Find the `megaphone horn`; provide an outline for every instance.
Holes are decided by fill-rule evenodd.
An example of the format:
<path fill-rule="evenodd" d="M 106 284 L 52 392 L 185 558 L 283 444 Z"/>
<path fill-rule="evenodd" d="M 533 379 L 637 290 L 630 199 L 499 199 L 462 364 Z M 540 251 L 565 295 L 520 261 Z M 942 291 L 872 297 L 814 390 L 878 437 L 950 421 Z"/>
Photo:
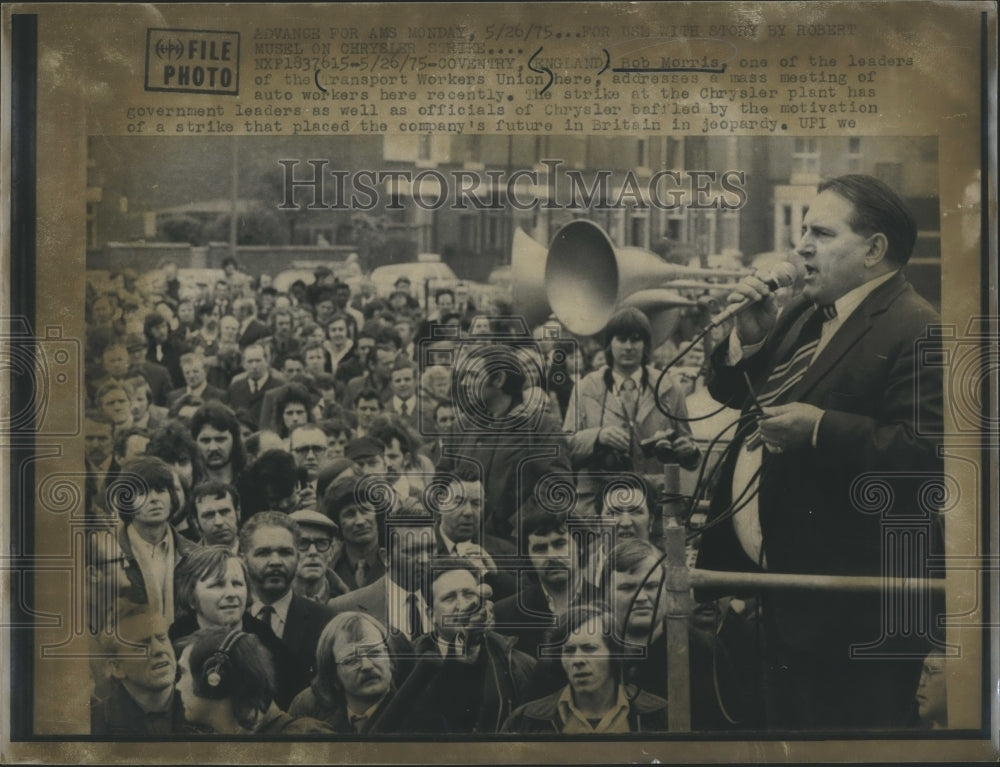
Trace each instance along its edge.
<path fill-rule="evenodd" d="M 528 325 L 532 328 L 548 319 L 551 313 L 545 287 L 545 268 L 547 256 L 547 248 L 535 240 L 518 227 L 514 232 L 511 256 L 511 275 L 512 291 L 515 310 L 524 317 Z"/>
<path fill-rule="evenodd" d="M 719 278 L 733 275 L 734 271 L 688 268 L 664 262 L 652 252 L 632 247 L 616 249 L 604 230 L 592 222 L 581 219 L 568 223 L 557 232 L 550 246 L 544 272 L 545 291 L 552 310 L 567 329 L 578 335 L 589 336 L 600 332 L 620 306 L 633 294 L 675 279 L 706 277 Z M 668 290 L 665 303 L 655 304 L 659 308 L 675 308 L 693 304 Z M 651 311 L 654 304 L 643 303 Z"/>

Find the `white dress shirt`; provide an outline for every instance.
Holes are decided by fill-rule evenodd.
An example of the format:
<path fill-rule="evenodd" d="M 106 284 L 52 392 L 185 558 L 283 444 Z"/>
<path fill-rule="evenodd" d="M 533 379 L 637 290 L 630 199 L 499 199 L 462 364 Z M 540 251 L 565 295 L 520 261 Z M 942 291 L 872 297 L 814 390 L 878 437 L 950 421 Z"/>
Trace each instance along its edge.
<path fill-rule="evenodd" d="M 760 522 L 757 491 L 764 447 L 752 450 L 744 443 L 735 463 L 732 482 L 732 500 L 742 496 L 747 502 L 733 517 L 734 531 L 746 554 L 762 567 L 766 568 L 766 557 L 762 554 L 763 540 Z M 820 339 L 812 359 L 816 359 L 845 321 L 875 289 L 896 275 L 894 271 L 875 278 L 855 288 L 834 302 L 837 313 L 837 317 L 825 321 L 821 329 Z M 763 346 L 763 342 L 742 348 L 735 328 L 731 334 L 728 361 L 731 365 L 756 353 Z M 816 447 L 816 439 L 822 414 L 813 426 L 812 447 Z"/>

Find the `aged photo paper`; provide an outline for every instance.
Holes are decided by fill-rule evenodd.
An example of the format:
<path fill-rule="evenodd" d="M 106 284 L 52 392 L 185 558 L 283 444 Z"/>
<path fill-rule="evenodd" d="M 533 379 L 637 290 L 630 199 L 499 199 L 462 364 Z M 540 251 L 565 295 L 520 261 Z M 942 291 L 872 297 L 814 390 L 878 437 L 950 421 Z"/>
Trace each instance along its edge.
<path fill-rule="evenodd" d="M 3 6 L 3 273 L 0 420 L 3 424 L 0 758 L 4 763 L 548 763 L 995 762 L 998 755 L 998 372 L 996 185 L 997 8 L 993 2 L 733 2 L 206 4 L 10 3 Z M 493 431 L 494 447 L 522 461 L 509 477 L 520 491 L 534 459 L 565 462 L 587 417 L 581 389 L 613 314 L 637 306 L 676 383 L 687 394 L 685 430 L 701 458 L 666 472 L 665 506 L 684 500 L 683 531 L 669 512 L 657 525 L 672 613 L 664 625 L 684 628 L 702 588 L 719 612 L 704 634 L 712 646 L 706 683 L 722 724 L 705 727 L 698 717 L 696 650 L 685 638 L 655 668 L 688 678 L 684 690 L 659 678 L 649 688 L 667 700 L 662 727 L 613 729 L 488 729 L 335 734 L 94 734 L 92 715 L 107 661 L 94 630 L 93 494 L 106 489 L 91 467 L 93 422 L 100 423 L 112 327 L 118 348 L 145 354 L 151 310 L 181 328 L 221 290 L 282 297 L 298 309 L 326 277 L 351 287 L 348 334 L 358 339 L 366 303 L 410 293 L 413 373 L 455 365 L 490 343 L 500 314 L 524 330 L 533 354 L 571 360 L 533 389 L 556 413 L 557 429 Z M 805 556 L 808 572 L 775 565 L 786 585 L 762 585 L 769 570 L 761 553 L 761 582 L 707 575 L 727 568 L 698 559 L 700 542 L 718 529 L 708 502 L 733 477 L 717 470 L 742 405 L 725 410 L 707 394 L 709 354 L 741 320 L 717 319 L 735 285 L 755 270 L 778 291 L 820 283 L 812 271 L 774 271 L 807 238 L 822 239 L 817 193 L 828 178 L 870 177 L 895 191 L 917 226 L 905 277 L 934 317 L 906 349 L 843 357 L 848 387 L 902 351 L 913 373 L 878 395 L 903 401 L 892 423 L 932 446 L 939 473 L 929 482 L 901 444 L 863 443 L 805 464 L 783 463 L 788 495 L 857 461 L 847 514 L 861 519 L 876 538 L 835 551 L 845 539 L 831 529 L 830 549 Z M 861 615 L 873 603 L 881 625 L 846 620 L 855 642 L 845 667 L 858 675 L 893 654 L 925 667 L 907 723 L 788 727 L 751 694 L 764 652 L 753 607 L 766 594 L 793 594 L 804 615 Z M 475 406 L 468 405 L 461 446 L 433 459 L 482 466 Z M 441 288 L 471 307 L 451 337 L 430 329 Z M 511 528 L 512 551 L 494 569 L 517 585 L 532 567 Z M 573 511 L 583 508 L 586 478 L 619 470 L 606 463 L 568 473 Z M 834 389 L 820 407 L 875 417 L 875 405 Z M 523 494 L 546 509 L 566 499 L 545 477 Z M 426 410 L 412 423 L 428 450 L 445 436 Z M 926 379 L 939 382 L 939 417 L 923 413 Z M 929 724 L 930 675 L 947 714 Z M 313 321 L 329 353 L 324 321 L 293 312 L 297 333 Z M 198 408 L 171 400 L 161 410 L 186 420 Z M 716 317 L 715 324 L 682 360 L 670 361 Z M 814 456 L 831 420 L 823 416 L 811 436 Z M 172 389 L 183 396 L 187 374 L 178 358 Z M 875 568 L 850 568 L 871 546 Z M 870 579 L 818 584 L 826 573 Z M 213 385 L 233 393 L 235 368 Z M 719 669 L 723 649 L 735 669 L 729 678 Z M 913 499 L 910 515 L 897 514 L 904 493 Z M 869 449 L 898 459 L 865 462 Z"/>

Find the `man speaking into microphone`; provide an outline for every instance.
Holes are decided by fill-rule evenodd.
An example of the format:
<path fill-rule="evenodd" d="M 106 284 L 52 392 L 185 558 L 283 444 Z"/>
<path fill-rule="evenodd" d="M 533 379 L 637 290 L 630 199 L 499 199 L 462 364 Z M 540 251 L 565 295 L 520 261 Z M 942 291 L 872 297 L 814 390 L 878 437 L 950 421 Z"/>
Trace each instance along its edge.
<path fill-rule="evenodd" d="M 942 369 L 916 365 L 918 342 L 940 318 L 909 284 L 903 272 L 916 240 L 916 223 L 897 194 L 873 176 L 847 175 L 824 182 L 804 218 L 800 240 L 791 259 L 799 273 L 802 293 L 780 311 L 771 289 L 760 276 L 747 276 L 728 299 L 735 311 L 735 329 L 713 354 L 709 391 L 716 400 L 741 409 L 742 416 L 726 458 L 700 546 L 698 566 L 705 569 L 828 575 L 926 575 L 926 557 L 941 552 L 940 522 L 934 509 L 923 508 L 912 489 L 912 477 L 940 481 L 942 466 L 937 436 L 942 432 Z M 932 624 L 930 615 L 891 616 L 883 606 L 892 602 L 876 592 L 774 590 L 763 592 L 762 688 L 769 727 L 783 729 L 896 727 L 906 725 L 920 674 L 919 649 L 928 647 Z M 890 560 L 884 532 L 901 518 L 913 521 L 926 545 L 904 565 Z M 875 512 L 858 501 L 858 486 L 876 475 L 889 491 L 887 504 Z M 877 652 L 858 652 L 863 646 L 877 647 Z"/>

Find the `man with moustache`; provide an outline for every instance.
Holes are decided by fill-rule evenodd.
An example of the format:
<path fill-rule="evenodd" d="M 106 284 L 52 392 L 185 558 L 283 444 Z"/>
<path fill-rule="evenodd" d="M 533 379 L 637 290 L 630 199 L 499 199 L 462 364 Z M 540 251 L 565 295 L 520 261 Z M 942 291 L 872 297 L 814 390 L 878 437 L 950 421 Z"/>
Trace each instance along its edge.
<path fill-rule="evenodd" d="M 191 433 L 196 442 L 201 459 L 206 471 L 206 478 L 234 485 L 238 484 L 245 462 L 239 423 L 231 410 L 220 402 L 213 401 L 204 404 L 196 411 L 191 421 Z"/>
<path fill-rule="evenodd" d="M 388 636 L 383 626 L 370 616 L 358 611 L 338 614 L 325 628 L 318 644 L 318 674 L 312 685 L 297 696 L 289 708 L 289 714 L 296 716 L 309 716 L 325 722 L 336 732 L 346 734 L 370 732 L 392 698 L 394 662 Z"/>
<path fill-rule="evenodd" d="M 519 592 L 498 601 L 496 605 L 496 618 L 499 631 L 517 636 L 517 648 L 533 658 L 538 658 L 538 647 L 546 643 L 546 632 L 554 628 L 559 617 L 573 606 L 587 601 L 588 589 L 584 581 L 578 541 L 570 529 L 565 513 L 553 513 L 537 510 L 526 517 L 522 523 L 522 534 L 527 555 L 532 567 L 532 582 L 525 587 L 526 573 L 520 573 L 521 582 Z"/>
<path fill-rule="evenodd" d="M 168 623 L 159 613 L 143 608 L 135 608 L 119 615 L 116 631 L 102 633 L 102 651 L 111 658 L 107 661 L 111 687 L 107 696 L 93 702 L 91 710 L 91 733 L 93 737 L 115 740 L 122 737 L 160 737 L 181 732 L 184 725 L 183 708 L 175 691 L 176 659 L 168 635 Z"/>
<path fill-rule="evenodd" d="M 281 512 L 263 511 L 248 519 L 239 532 L 240 552 L 247 566 L 252 601 L 248 608 L 249 613 L 269 627 L 296 661 L 283 685 L 291 697 L 306 688 L 315 674 L 315 650 L 322 630 L 333 614 L 328 607 L 295 594 L 292 587 L 298 567 L 303 534 L 295 520 Z"/>

